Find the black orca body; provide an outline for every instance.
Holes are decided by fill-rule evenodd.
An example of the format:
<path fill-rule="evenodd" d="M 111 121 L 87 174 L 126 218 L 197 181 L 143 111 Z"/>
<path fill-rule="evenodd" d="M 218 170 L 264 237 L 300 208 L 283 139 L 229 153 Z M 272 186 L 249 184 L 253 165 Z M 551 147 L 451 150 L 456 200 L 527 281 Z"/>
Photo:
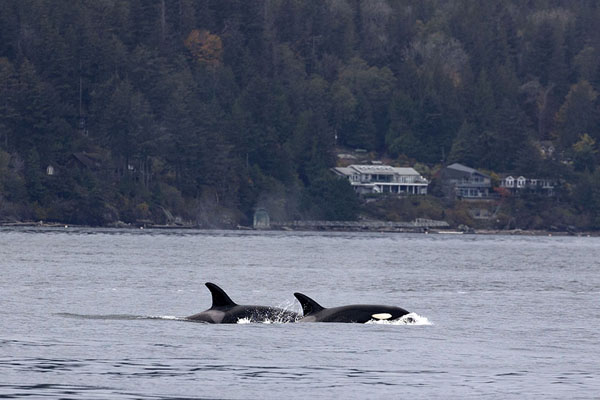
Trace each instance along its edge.
<path fill-rule="evenodd" d="M 294 293 L 294 295 L 300 302 L 305 316 L 297 322 L 327 322 L 350 323 L 365 323 L 371 320 L 395 320 L 409 313 L 404 309 L 399 307 L 380 305 L 365 305 L 365 304 L 341 306 L 340 307 L 324 308 L 312 299 L 301 293 Z"/>
<path fill-rule="evenodd" d="M 187 317 L 188 320 L 211 323 L 236 323 L 241 319 L 245 319 L 251 322 L 263 322 L 266 320 L 276 322 L 294 322 L 299 318 L 299 314 L 274 307 L 250 305 L 239 305 L 232 301 L 228 295 L 219 287 L 213 283 L 207 282 L 206 284 L 212 295 L 212 305 L 210 309 Z"/>

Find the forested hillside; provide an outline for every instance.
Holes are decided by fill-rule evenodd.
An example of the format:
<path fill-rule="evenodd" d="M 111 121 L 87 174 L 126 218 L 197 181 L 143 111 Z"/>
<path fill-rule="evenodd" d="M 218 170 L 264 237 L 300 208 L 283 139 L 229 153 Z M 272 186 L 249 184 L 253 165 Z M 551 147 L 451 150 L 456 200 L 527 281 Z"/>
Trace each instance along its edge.
<path fill-rule="evenodd" d="M 423 164 L 433 170 L 453 161 L 492 172 L 556 178 L 562 183 L 558 201 L 567 212 L 585 220 L 588 228 L 600 227 L 600 172 L 594 171 L 598 162 L 600 67 L 600 6 L 597 1 L 537 0 L 322 0 L 72 0 L 4 0 L 0 2 L 0 220 L 25 219 L 101 225 L 117 221 L 170 223 L 178 218 L 205 226 L 248 224 L 256 207 L 267 206 L 275 218 L 355 219 L 358 205 L 349 185 L 332 178 L 327 169 L 335 165 L 335 148 L 361 148 L 401 165 Z M 556 149 L 552 157 L 542 158 L 538 144 L 551 141 Z"/>

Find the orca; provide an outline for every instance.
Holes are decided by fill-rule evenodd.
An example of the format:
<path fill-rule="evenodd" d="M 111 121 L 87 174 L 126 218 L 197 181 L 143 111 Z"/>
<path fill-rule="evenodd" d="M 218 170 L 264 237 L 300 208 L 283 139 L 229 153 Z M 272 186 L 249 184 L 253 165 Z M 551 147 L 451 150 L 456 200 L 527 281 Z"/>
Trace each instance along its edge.
<path fill-rule="evenodd" d="M 395 320 L 409 313 L 408 311 L 402 308 L 393 306 L 360 304 L 335 307 L 329 308 L 325 308 L 309 297 L 301 293 L 296 292 L 294 295 L 301 304 L 304 316 L 297 322 L 328 322 L 351 323 L 365 323 L 371 320 Z"/>
<path fill-rule="evenodd" d="M 210 323 L 236 323 L 242 319 L 252 322 L 263 322 L 266 320 L 276 322 L 294 322 L 300 317 L 297 313 L 274 307 L 250 305 L 239 305 L 232 301 L 230 297 L 217 285 L 207 281 L 205 284 L 211 293 L 212 297 L 212 305 L 209 309 L 187 317 L 187 320 Z"/>

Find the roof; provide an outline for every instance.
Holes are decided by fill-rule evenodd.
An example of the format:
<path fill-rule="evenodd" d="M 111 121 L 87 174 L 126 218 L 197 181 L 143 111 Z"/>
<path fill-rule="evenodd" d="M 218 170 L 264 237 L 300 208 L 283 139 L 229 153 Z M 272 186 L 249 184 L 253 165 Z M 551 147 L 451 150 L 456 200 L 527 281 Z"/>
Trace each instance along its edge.
<path fill-rule="evenodd" d="M 463 165 L 458 163 L 454 163 L 446 167 L 446 168 L 455 170 L 471 174 L 478 174 L 486 177 L 490 177 L 488 175 L 481 172 L 477 170 Z"/>
<path fill-rule="evenodd" d="M 521 177 L 525 178 L 525 176 L 516 174 L 505 173 L 501 173 L 497 176 L 501 179 L 505 179 L 510 178 L 517 179 L 520 177 Z"/>
<path fill-rule="evenodd" d="M 86 167 L 91 169 L 98 168 L 100 165 L 100 161 L 93 155 L 83 152 L 77 152 L 72 154 L 72 157 Z"/>
<path fill-rule="evenodd" d="M 334 171 L 343 175 L 350 175 L 354 172 L 353 171 L 351 168 L 345 167 L 337 167 L 332 169 L 334 170 Z"/>
<path fill-rule="evenodd" d="M 408 167 L 394 167 L 386 165 L 351 165 L 345 168 L 336 168 L 337 171 L 346 175 L 349 175 L 357 172 L 361 174 L 384 175 L 412 175 L 421 176 L 418 172 L 412 168 Z"/>
<path fill-rule="evenodd" d="M 350 169 L 351 168 L 357 171 L 362 174 L 394 174 L 394 168 L 390 166 L 384 165 L 350 165 Z"/>

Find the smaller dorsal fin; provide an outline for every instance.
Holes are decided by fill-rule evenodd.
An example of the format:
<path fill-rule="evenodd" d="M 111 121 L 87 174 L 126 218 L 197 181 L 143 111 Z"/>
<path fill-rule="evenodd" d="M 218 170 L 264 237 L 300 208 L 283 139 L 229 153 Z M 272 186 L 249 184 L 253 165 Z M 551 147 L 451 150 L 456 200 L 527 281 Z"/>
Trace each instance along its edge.
<path fill-rule="evenodd" d="M 212 304 L 211 309 L 214 308 L 231 306 L 235 306 L 237 304 L 232 301 L 230 297 L 219 287 L 215 284 L 210 282 L 206 282 L 205 284 L 211 293 L 212 297 Z"/>
<path fill-rule="evenodd" d="M 315 301 L 307 296 L 301 293 L 296 292 L 294 295 L 297 298 L 301 305 L 303 310 L 303 315 L 306 316 L 316 313 L 324 309 L 324 308 Z"/>

